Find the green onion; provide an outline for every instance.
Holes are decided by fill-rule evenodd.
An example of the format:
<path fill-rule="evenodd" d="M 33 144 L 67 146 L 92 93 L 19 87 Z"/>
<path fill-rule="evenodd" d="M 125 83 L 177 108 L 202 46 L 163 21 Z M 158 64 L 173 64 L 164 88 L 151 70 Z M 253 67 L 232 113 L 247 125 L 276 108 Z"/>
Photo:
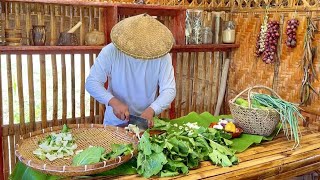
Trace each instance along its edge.
<path fill-rule="evenodd" d="M 300 130 L 299 129 L 298 120 L 300 119 L 304 120 L 304 118 L 301 114 L 298 108 L 295 104 L 289 102 L 269 95 L 264 94 L 260 94 L 256 93 L 258 94 L 253 94 L 251 98 L 255 100 L 261 104 L 267 107 L 273 108 L 275 110 L 279 113 L 281 122 L 281 126 L 287 138 L 295 141 L 293 148 L 294 149 L 299 146 L 300 142 L 299 138 L 299 134 L 301 136 Z"/>

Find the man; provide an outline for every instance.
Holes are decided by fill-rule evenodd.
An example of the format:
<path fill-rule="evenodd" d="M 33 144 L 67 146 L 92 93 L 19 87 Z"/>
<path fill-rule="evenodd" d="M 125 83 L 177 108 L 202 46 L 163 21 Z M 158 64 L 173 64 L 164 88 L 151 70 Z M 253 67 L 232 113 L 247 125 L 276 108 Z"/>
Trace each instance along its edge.
<path fill-rule="evenodd" d="M 86 90 L 98 101 L 106 105 L 106 109 L 104 119 L 104 124 L 109 125 L 120 126 L 126 124 L 129 120 L 129 114 L 140 116 L 148 120 L 149 127 L 153 127 L 153 117 L 159 114 L 168 107 L 175 97 L 176 91 L 174 75 L 171 57 L 168 53 L 172 48 L 174 41 L 173 36 L 169 29 L 157 20 L 148 15 L 144 14 L 127 18 L 121 21 L 114 26 L 110 34 L 112 42 L 102 49 L 90 71 L 86 81 Z M 104 84 L 108 79 L 108 88 L 104 89 Z M 157 97 L 158 86 L 159 88 L 159 96 Z"/>

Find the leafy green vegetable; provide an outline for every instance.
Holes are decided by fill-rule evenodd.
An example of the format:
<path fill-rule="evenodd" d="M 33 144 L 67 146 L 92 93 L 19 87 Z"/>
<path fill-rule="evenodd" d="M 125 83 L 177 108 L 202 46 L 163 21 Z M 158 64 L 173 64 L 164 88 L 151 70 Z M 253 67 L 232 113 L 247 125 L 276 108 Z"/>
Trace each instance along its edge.
<path fill-rule="evenodd" d="M 35 170 L 27 166 L 21 162 L 20 161 L 16 163 L 14 170 L 11 174 L 8 179 L 11 180 L 55 180 L 62 179 L 62 177 L 45 174 L 39 171 L 35 171 Z"/>
<path fill-rule="evenodd" d="M 159 119 L 155 117 L 153 120 L 154 120 L 154 126 L 152 130 L 166 130 L 170 129 L 171 125 L 171 124 Z"/>
<path fill-rule="evenodd" d="M 104 160 L 114 159 L 115 158 L 119 156 L 130 154 L 133 152 L 133 148 L 132 144 L 112 144 L 111 149 L 112 147 L 112 151 L 108 153 L 102 155 L 101 159 Z"/>
<path fill-rule="evenodd" d="M 70 131 L 70 128 L 65 124 L 64 124 L 61 132 L 64 133 L 66 133 Z"/>
<path fill-rule="evenodd" d="M 141 138 L 138 147 L 139 153 L 137 159 L 137 172 L 147 178 L 148 178 L 159 173 L 162 169 L 163 165 L 167 163 L 167 161 L 166 157 L 162 151 L 160 151 L 161 146 L 156 146 L 156 148 L 152 148 L 151 149 L 152 145 L 150 141 L 150 136 L 147 130 L 145 132 Z"/>
<path fill-rule="evenodd" d="M 102 147 L 98 147 L 94 146 L 93 147 L 89 147 L 84 150 L 75 156 L 73 157 L 72 164 L 73 166 L 86 165 L 92 164 L 100 162 L 100 159 L 102 155 L 105 151 L 106 150 Z"/>
<path fill-rule="evenodd" d="M 224 166 L 231 166 L 237 163 L 237 157 L 233 154 L 236 152 L 228 148 L 233 142 L 223 137 L 224 135 L 222 132 L 211 128 L 207 128 L 198 126 L 197 123 L 187 123 L 180 126 L 173 124 L 168 132 L 156 136 L 150 137 L 148 131 L 144 132 L 138 147 L 139 153 L 137 159 L 137 172 L 144 177 L 148 178 L 154 175 L 160 175 L 161 177 L 174 176 L 181 173 L 188 174 L 189 169 L 198 167 L 200 162 L 204 160 L 211 160 L 214 164 Z"/>

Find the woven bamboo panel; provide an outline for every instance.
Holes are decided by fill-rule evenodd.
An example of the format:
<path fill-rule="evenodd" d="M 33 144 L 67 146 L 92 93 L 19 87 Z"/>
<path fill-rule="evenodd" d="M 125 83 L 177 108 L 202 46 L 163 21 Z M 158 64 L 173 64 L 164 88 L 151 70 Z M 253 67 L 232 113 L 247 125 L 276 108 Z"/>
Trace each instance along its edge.
<path fill-rule="evenodd" d="M 145 4 L 159 5 L 178 6 L 182 6 L 190 8 L 212 8 L 219 9 L 219 8 L 239 10 L 247 10 L 258 9 L 263 8 L 268 5 L 274 8 L 288 9 L 295 8 L 302 10 L 306 8 L 311 9 L 318 9 L 320 4 L 319 1 L 313 0 L 253 0 L 197 0 L 144 0 Z M 85 1 L 96 1 L 114 3 L 134 3 L 136 0 L 82 0 Z M 136 1 L 142 1 L 138 0 Z"/>
<path fill-rule="evenodd" d="M 241 44 L 240 48 L 235 51 L 233 59 L 231 62 L 231 66 L 228 86 L 228 99 L 232 98 L 242 90 L 249 86 L 260 84 L 272 87 L 273 85 L 274 71 L 274 64 L 270 65 L 265 64 L 260 58 L 255 57 L 254 53 L 257 36 L 260 30 L 260 26 L 264 13 L 238 13 L 233 15 L 234 19 L 238 25 L 237 28 L 237 41 Z M 302 78 L 302 71 L 301 62 L 303 50 L 303 46 L 304 34 L 306 30 L 306 18 L 308 12 L 296 14 L 296 18 L 299 20 L 300 24 L 297 31 L 297 47 L 293 49 L 287 48 L 284 43 L 281 44 L 280 49 L 280 63 L 278 81 L 276 84 L 279 95 L 286 100 L 298 103 L 300 99 L 300 91 Z M 285 42 L 285 33 L 284 35 L 287 20 L 293 17 L 295 13 L 276 13 L 276 12 L 269 16 L 269 19 L 279 20 L 281 14 L 284 14 L 284 23 L 282 31 L 282 36 Z M 311 98 L 312 99 L 310 108 L 318 112 L 320 108 L 320 99 L 313 94 Z M 319 77 L 320 65 L 319 56 L 315 58 L 314 66 L 318 72 L 318 79 Z M 320 81 L 314 81 L 313 85 L 318 93 L 320 89 Z M 314 44 L 319 47 L 320 34 L 316 34 Z M 320 14 L 313 13 L 312 16 L 315 17 Z M 319 53 L 319 48 L 317 53 Z"/>

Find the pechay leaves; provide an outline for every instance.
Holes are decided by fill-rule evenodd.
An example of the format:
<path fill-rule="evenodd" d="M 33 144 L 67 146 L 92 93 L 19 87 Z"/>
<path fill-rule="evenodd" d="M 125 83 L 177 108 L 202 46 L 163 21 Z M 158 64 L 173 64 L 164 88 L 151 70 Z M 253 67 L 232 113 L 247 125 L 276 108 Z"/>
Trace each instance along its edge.
<path fill-rule="evenodd" d="M 145 132 L 140 140 L 138 148 L 139 152 L 137 159 L 137 172 L 144 177 L 148 178 L 154 175 L 158 175 L 162 177 L 175 176 L 181 173 L 185 174 L 188 173 L 189 169 L 198 167 L 201 161 L 206 160 L 211 160 L 213 164 L 225 167 L 238 163 L 238 158 L 233 154 L 236 153 L 227 147 L 233 143 L 229 140 L 231 137 L 215 129 L 200 127 L 195 124 L 197 123 L 190 123 L 183 126 L 172 126 L 172 129 L 163 134 L 151 137 L 150 136 L 148 131 Z M 164 126 L 166 122 L 162 122 L 162 126 Z"/>
<path fill-rule="evenodd" d="M 73 157 L 72 164 L 74 166 L 87 165 L 96 163 L 100 162 L 100 159 L 105 150 L 103 147 L 94 147 L 96 146 L 87 148 L 78 154 Z"/>

